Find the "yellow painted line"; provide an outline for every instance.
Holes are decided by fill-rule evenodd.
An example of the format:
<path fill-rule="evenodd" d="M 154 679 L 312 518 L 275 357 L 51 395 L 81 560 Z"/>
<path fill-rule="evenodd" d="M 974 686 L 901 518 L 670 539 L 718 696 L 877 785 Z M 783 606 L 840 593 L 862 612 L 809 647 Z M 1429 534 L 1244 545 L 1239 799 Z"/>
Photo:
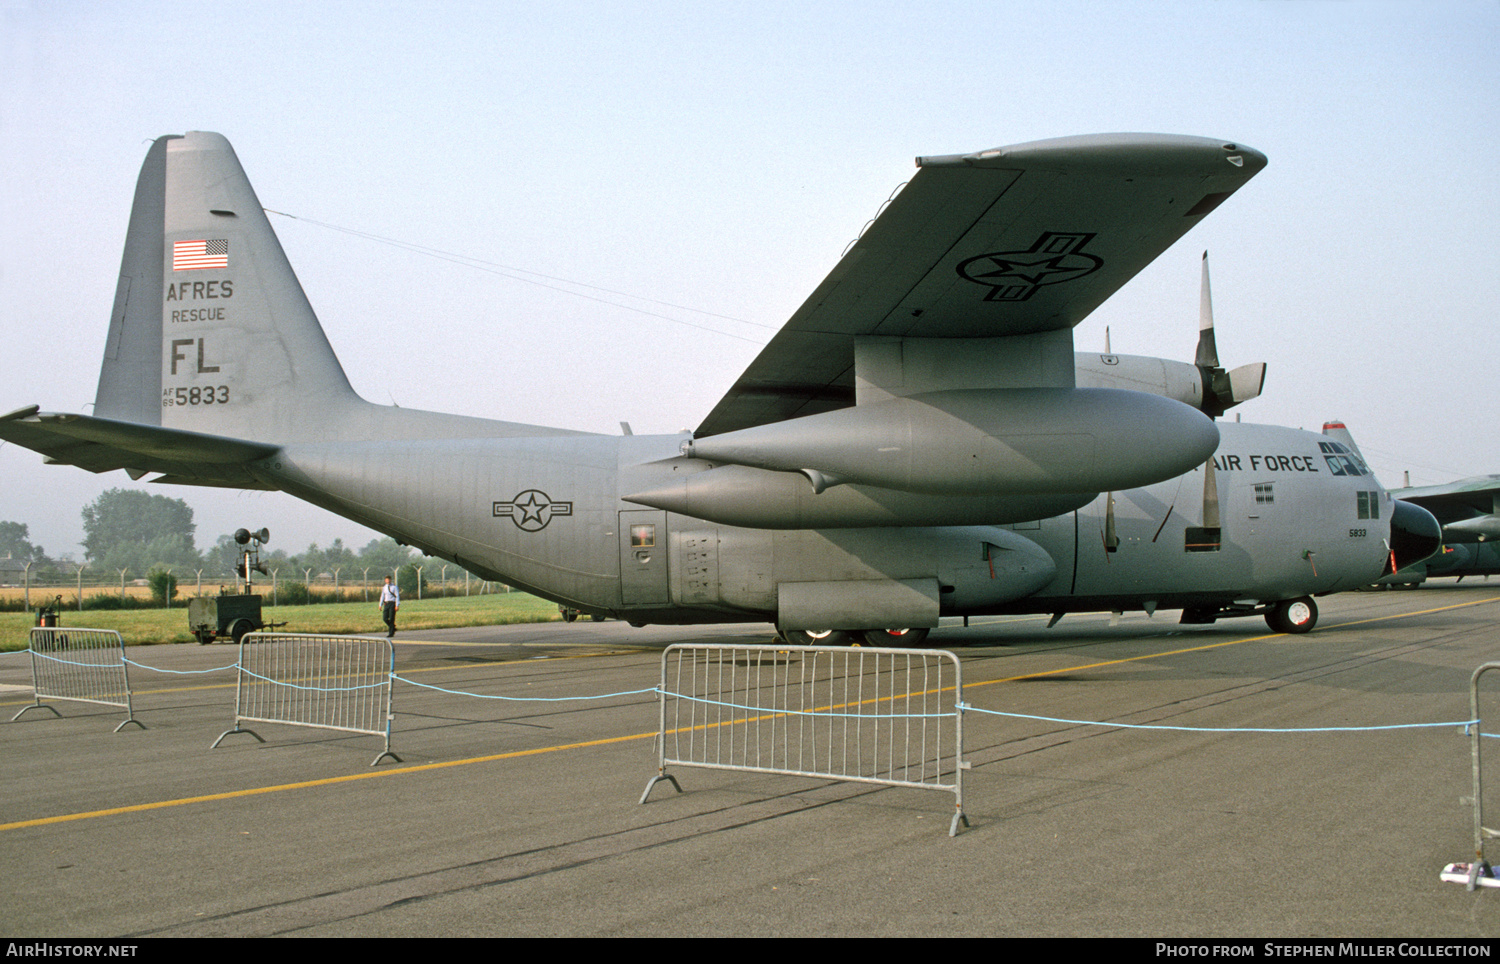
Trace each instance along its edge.
<path fill-rule="evenodd" d="M 1206 651 L 1243 643 L 1280 638 L 1291 638 L 1289 634 L 1270 633 L 1205 645 L 1094 663 L 1026 674 L 964 685 L 966 690 L 996 683 L 1011 682 L 1051 675 L 1123 664 L 1166 656 Z M 1399 613 L 1340 623 L 1327 629 L 1342 628 L 1370 623 L 1430 614 L 1455 609 L 1500 601 L 1499 596 L 1413 612 Z"/>
<path fill-rule="evenodd" d="M 646 733 L 613 737 L 556 746 L 516 751 L 458 760 L 441 762 L 285 784 L 183 798 L 0 824 L 1 831 L 154 810 L 191 804 L 241 798 L 263 794 L 333 785 L 363 780 L 384 778 L 452 767 L 586 748 L 655 737 L 657 730 Z"/>
<path fill-rule="evenodd" d="M 657 730 L 647 732 L 560 745 L 336 777 L 183 798 L 0 824 L 0 832 L 12 830 L 224 800 L 404 775 L 450 768 L 655 738 Z M 1243 643 L 1276 638 L 1286 635 L 1272 633 L 1205 645 L 1026 674 L 964 685 L 966 689 L 995 684 L 1153 659 L 1166 656 L 1205 651 Z M 1400 613 L 1337 624 L 1338 628 L 1429 614 L 1500 601 L 1500 596 L 1407 613 Z M 737 725 L 751 720 L 744 719 L 684 728 L 669 733 L 711 729 L 723 725 Z"/>
<path fill-rule="evenodd" d="M 1338 624 L 1338 628 L 1391 619 L 1430 614 L 1450 610 L 1500 601 L 1500 596 L 1477 600 L 1473 600 L 1435 608 L 1406 613 L 1393 614 L 1388 616 L 1375 617 Z"/>

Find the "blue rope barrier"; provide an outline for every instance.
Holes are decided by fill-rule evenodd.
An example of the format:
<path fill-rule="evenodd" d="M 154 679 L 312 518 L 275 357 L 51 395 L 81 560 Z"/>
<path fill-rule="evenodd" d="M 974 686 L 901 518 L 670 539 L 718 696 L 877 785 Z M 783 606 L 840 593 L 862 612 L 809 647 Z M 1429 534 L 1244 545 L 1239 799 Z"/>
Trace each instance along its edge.
<path fill-rule="evenodd" d="M 1134 724 L 1071 719 L 990 710 L 966 704 L 960 704 L 960 709 L 1013 718 L 1078 725 L 1130 729 L 1163 730 L 1203 733 L 1252 733 L 1275 734 L 1341 732 L 1371 732 L 1375 731 L 1441 727 L 1464 728 L 1476 724 L 1478 720 L 1349 727 L 1271 728 L 1227 727 L 1223 728 L 1179 726 L 1154 724 Z"/>
<path fill-rule="evenodd" d="M 752 713 L 772 713 L 820 718 L 843 718 L 869 720 L 932 719 L 970 711 L 996 716 L 1070 725 L 1198 733 L 1312 734 L 1318 733 L 1369 732 L 1448 727 L 1459 729 L 1466 735 L 1482 721 L 1476 719 L 1438 722 L 1361 726 L 1283 728 L 1233 727 L 1199 727 L 1159 724 L 1136 724 L 1056 717 L 992 710 L 965 703 L 958 703 L 953 713 L 923 713 L 883 714 L 784 709 L 726 702 L 662 690 L 658 687 L 584 696 L 556 697 L 519 697 L 476 693 L 421 683 L 393 673 L 379 682 L 346 687 L 306 686 L 268 678 L 244 669 L 237 663 L 201 670 L 173 670 L 152 666 L 126 658 L 122 661 L 144 670 L 173 675 L 196 675 L 241 669 L 250 677 L 269 683 L 311 692 L 347 692 L 377 688 L 391 681 L 399 681 L 417 687 L 447 694 L 510 702 L 567 702 L 601 700 L 647 694 L 659 694 L 677 699 Z M 28 649 L 4 652 L 0 656 L 30 654 L 62 664 L 93 668 L 115 664 L 79 662 Z M 1485 738 L 1500 739 L 1500 733 L 1480 733 Z"/>
<path fill-rule="evenodd" d="M 64 664 L 90 668 L 108 668 L 120 665 L 113 662 L 83 662 L 65 659 L 51 654 L 39 652 L 32 652 L 36 657 Z"/>
<path fill-rule="evenodd" d="M 199 670 L 174 670 L 151 666 L 126 658 L 125 662 L 143 669 L 165 674 L 178 675 L 197 675 L 236 669 L 238 664 L 228 664 L 224 666 Z"/>
<path fill-rule="evenodd" d="M 388 684 L 393 677 L 388 676 L 374 683 L 357 685 L 348 687 L 325 687 L 300 685 L 263 676 L 241 667 L 241 671 L 253 678 L 272 684 L 310 692 L 348 692 L 378 688 Z"/>
<path fill-rule="evenodd" d="M 681 700 L 725 707 L 748 712 L 806 716 L 822 718 L 855 718 L 865 720 L 898 719 L 933 719 L 958 715 L 955 713 L 942 712 L 905 714 L 848 713 L 755 706 L 729 703 L 657 689 L 655 691 Z"/>
<path fill-rule="evenodd" d="M 470 696 L 475 698 L 517 702 L 564 702 L 584 700 L 595 700 L 657 692 L 656 688 L 636 690 L 589 696 L 548 698 L 534 697 L 517 697 L 482 694 L 445 688 L 422 683 L 392 674 L 391 679 L 407 683 L 414 686 L 454 695 Z"/>

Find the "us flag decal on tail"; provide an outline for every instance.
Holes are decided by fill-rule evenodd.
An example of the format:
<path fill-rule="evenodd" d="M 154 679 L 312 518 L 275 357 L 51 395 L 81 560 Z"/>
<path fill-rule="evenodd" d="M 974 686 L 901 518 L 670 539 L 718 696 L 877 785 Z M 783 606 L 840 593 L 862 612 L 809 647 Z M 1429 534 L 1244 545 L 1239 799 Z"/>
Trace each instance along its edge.
<path fill-rule="evenodd" d="M 198 240 L 178 241 L 173 243 L 172 260 L 173 271 L 228 268 L 228 239 L 218 240 Z"/>

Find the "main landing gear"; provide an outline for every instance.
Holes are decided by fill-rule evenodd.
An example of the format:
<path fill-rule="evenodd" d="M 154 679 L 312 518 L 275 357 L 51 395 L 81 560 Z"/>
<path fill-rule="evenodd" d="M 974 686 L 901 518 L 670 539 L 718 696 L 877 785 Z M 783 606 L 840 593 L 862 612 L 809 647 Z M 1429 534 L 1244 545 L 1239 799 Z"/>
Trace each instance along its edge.
<path fill-rule="evenodd" d="M 1221 618 L 1262 615 L 1274 633 L 1303 634 L 1310 632 L 1317 623 L 1318 609 L 1312 597 L 1304 597 L 1262 605 L 1233 605 L 1220 608 L 1190 608 L 1183 610 L 1180 622 L 1184 624 L 1210 624 Z"/>
<path fill-rule="evenodd" d="M 930 632 L 925 628 L 893 628 L 869 630 L 808 630 L 784 631 L 780 634 L 787 642 L 798 645 L 837 646 L 846 645 L 894 648 L 920 648 Z"/>
<path fill-rule="evenodd" d="M 1266 620 L 1270 628 L 1276 632 L 1295 634 L 1303 634 L 1309 632 L 1317 623 L 1318 611 L 1315 603 L 1311 597 L 1302 597 L 1297 599 L 1278 602 L 1274 604 L 1266 615 Z"/>

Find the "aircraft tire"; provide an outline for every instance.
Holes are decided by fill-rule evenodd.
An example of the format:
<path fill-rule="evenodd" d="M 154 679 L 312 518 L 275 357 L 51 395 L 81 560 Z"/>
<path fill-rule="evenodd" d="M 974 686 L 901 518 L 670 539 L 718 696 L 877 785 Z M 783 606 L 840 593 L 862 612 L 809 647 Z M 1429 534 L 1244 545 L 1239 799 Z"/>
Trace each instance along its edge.
<path fill-rule="evenodd" d="M 1293 600 L 1286 600 L 1276 603 L 1266 617 L 1267 625 L 1276 633 L 1303 634 L 1311 631 L 1316 624 L 1318 616 L 1317 606 L 1311 597 L 1301 597 Z"/>
<path fill-rule="evenodd" d="M 850 645 L 858 640 L 858 634 L 839 630 L 802 630 L 798 631 L 789 631 L 783 634 L 789 643 L 796 645 L 837 646 Z"/>
<path fill-rule="evenodd" d="M 927 628 L 893 629 L 864 630 L 862 634 L 865 643 L 873 647 L 920 648 L 930 632 Z"/>

